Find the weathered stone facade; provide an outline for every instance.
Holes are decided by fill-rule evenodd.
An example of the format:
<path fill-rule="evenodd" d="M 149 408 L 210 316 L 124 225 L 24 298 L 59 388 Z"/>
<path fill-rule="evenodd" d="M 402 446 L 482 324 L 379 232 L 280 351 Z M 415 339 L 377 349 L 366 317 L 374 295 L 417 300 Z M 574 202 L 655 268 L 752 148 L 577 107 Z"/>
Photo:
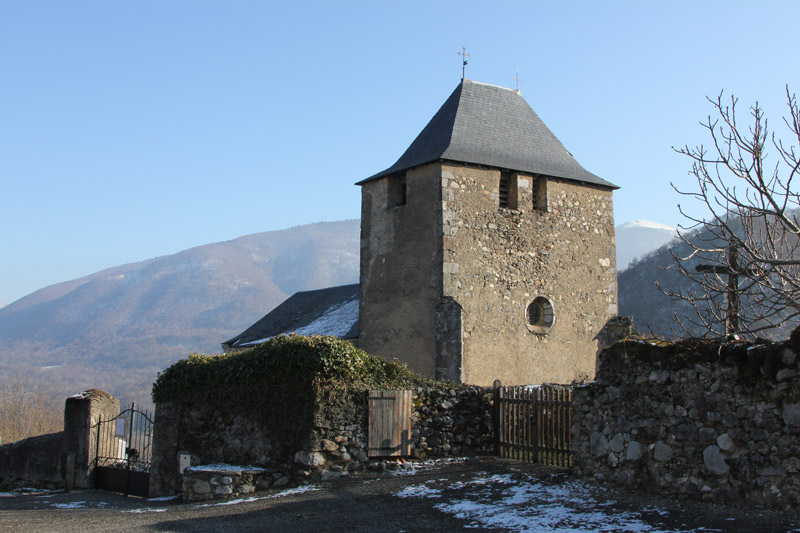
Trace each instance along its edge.
<path fill-rule="evenodd" d="M 499 207 L 497 197 L 501 171 L 450 165 L 442 165 L 443 209 L 443 295 L 453 297 L 462 306 L 463 328 L 462 382 L 487 385 L 498 378 L 508 385 L 550 382 L 565 383 L 594 377 L 596 345 L 594 338 L 608 319 L 617 314 L 615 252 L 611 190 L 567 181 L 515 173 L 511 175 L 517 186 L 516 209 Z M 552 326 L 544 335 L 529 329 L 526 314 L 527 305 L 539 295 L 552 302 L 555 318 Z M 532 189 L 535 180 L 539 194 L 534 196 Z"/>
<path fill-rule="evenodd" d="M 359 337 L 358 347 L 368 352 L 391 358 L 396 357 L 406 362 L 413 371 L 429 376 L 435 376 L 436 332 L 436 308 L 441 298 L 442 268 L 441 241 L 441 174 L 437 165 L 430 165 L 405 172 L 406 204 L 396 205 L 390 197 L 392 178 L 385 178 L 365 184 L 362 189 Z"/>
<path fill-rule="evenodd" d="M 709 501 L 768 507 L 792 511 L 800 510 L 800 389 L 796 386 L 800 360 L 796 345 L 694 342 L 681 345 L 658 345 L 638 340 L 625 340 L 599 353 L 597 381 L 574 389 L 573 432 L 576 467 L 580 473 L 618 484 L 664 494 L 675 494 Z"/>
<path fill-rule="evenodd" d="M 362 184 L 362 218 L 360 346 L 367 351 L 406 361 L 414 371 L 456 382 L 488 385 L 496 378 L 510 385 L 549 382 L 566 383 L 594 377 L 597 334 L 617 309 L 612 190 L 607 187 L 511 172 L 505 208 L 500 205 L 501 170 L 453 163 L 436 162 Z M 539 296 L 552 303 L 553 325 L 544 331 L 529 327 L 528 305 Z M 393 204 L 393 181 L 405 180 L 405 204 Z"/>

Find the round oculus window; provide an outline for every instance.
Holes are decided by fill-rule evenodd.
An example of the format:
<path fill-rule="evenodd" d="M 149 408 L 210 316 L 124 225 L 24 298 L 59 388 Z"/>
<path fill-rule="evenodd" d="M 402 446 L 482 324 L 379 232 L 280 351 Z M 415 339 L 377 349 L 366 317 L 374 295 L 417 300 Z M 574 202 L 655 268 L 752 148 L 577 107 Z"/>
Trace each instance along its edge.
<path fill-rule="evenodd" d="M 538 334 L 545 334 L 553 326 L 555 317 L 552 303 L 549 299 L 540 296 L 529 302 L 526 308 L 526 325 L 531 332 Z"/>

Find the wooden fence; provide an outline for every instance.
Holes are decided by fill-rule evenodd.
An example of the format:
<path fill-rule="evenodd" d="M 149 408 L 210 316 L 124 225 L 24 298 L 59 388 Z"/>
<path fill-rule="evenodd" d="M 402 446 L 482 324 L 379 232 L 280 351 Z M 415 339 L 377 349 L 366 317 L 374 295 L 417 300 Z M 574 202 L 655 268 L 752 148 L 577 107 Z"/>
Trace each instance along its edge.
<path fill-rule="evenodd" d="M 572 387 L 561 385 L 549 385 L 505 387 L 497 380 L 494 384 L 494 414 L 495 454 L 501 457 L 557 466 L 571 466 L 573 453 L 571 443 L 572 405 Z"/>

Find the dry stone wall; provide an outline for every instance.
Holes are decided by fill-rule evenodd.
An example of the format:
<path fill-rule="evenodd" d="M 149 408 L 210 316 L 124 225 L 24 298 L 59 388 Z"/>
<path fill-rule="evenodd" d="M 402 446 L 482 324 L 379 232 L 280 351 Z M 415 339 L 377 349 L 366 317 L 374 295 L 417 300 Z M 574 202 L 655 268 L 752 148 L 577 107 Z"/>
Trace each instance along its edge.
<path fill-rule="evenodd" d="M 598 374 L 595 382 L 574 389 L 573 441 L 576 467 L 580 473 L 614 483 L 664 494 L 677 494 L 706 501 L 744 504 L 794 511 L 800 510 L 800 388 L 798 384 L 798 349 L 793 343 L 762 344 L 695 342 L 657 345 L 646 341 L 626 339 L 601 352 L 598 358 Z"/>
<path fill-rule="evenodd" d="M 200 406 L 156 405 L 155 438 L 150 495 L 159 496 L 183 492 L 185 501 L 195 501 L 236 496 L 258 490 L 300 483 L 306 480 L 326 480 L 367 469 L 401 469 L 403 462 L 388 458 L 369 458 L 367 451 L 367 405 L 365 393 L 363 402 L 338 411 L 334 418 L 316 418 L 314 428 L 299 449 L 288 450 L 280 443 L 270 442 L 254 420 L 249 420 L 240 413 L 207 412 Z M 419 459 L 490 454 L 493 448 L 491 422 L 492 388 L 455 386 L 449 387 L 419 388 L 414 391 L 412 417 L 412 458 Z M 190 456 L 190 467 L 181 474 L 178 457 L 182 454 Z M 209 430 L 219 434 L 213 438 L 202 438 Z M 242 451 L 248 446 L 252 449 L 246 455 Z"/>
<path fill-rule="evenodd" d="M 183 474 L 183 500 L 189 502 L 210 500 L 244 496 L 260 490 L 283 487 L 289 484 L 289 478 L 285 473 L 265 468 L 249 466 L 240 467 L 224 464 L 214 464 L 212 465 L 202 465 L 186 468 Z"/>
<path fill-rule="evenodd" d="M 64 488 L 64 441 L 63 432 L 27 438 L 21 441 L 0 446 L 0 490 L 5 490 L 23 487 L 32 487 L 50 489 Z"/>
<path fill-rule="evenodd" d="M 494 439 L 492 428 L 493 389 L 488 387 L 466 386 L 460 386 L 451 388 L 418 389 L 415 393 L 414 402 L 412 433 L 412 455 L 419 460 L 433 457 L 489 455 L 493 453 Z"/>

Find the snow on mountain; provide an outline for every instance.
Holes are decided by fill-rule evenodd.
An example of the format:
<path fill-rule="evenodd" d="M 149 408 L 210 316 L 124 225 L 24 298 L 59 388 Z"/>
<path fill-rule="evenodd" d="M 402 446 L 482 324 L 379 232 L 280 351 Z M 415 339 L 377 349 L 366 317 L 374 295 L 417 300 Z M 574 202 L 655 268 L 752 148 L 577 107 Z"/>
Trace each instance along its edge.
<path fill-rule="evenodd" d="M 655 222 L 644 220 L 632 220 L 616 227 L 617 265 L 618 271 L 625 270 L 634 259 L 640 258 L 646 254 L 655 250 L 668 243 L 677 236 L 676 228 Z"/>

